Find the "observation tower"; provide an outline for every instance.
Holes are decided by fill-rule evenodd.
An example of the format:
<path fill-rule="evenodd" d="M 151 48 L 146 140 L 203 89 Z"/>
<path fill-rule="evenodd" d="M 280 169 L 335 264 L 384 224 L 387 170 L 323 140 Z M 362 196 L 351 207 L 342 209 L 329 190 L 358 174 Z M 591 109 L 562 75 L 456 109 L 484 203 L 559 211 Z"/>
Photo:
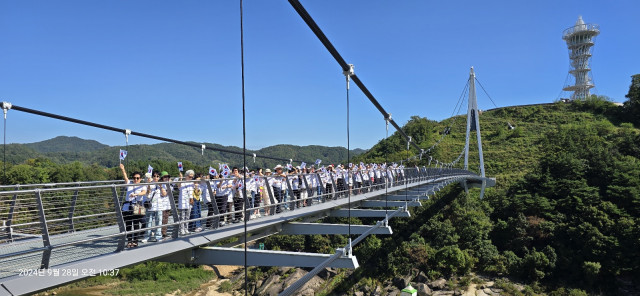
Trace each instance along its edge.
<path fill-rule="evenodd" d="M 570 98 L 573 100 L 579 99 L 583 100 L 590 96 L 590 89 L 594 87 L 590 72 L 591 69 L 589 63 L 591 56 L 591 48 L 594 44 L 595 37 L 600 33 L 598 24 L 585 24 L 580 15 L 574 26 L 568 28 L 563 31 L 563 40 L 565 40 L 569 51 L 569 55 L 571 62 L 571 69 L 569 72 L 574 78 L 574 85 L 568 85 L 563 88 L 564 91 L 574 91 Z"/>

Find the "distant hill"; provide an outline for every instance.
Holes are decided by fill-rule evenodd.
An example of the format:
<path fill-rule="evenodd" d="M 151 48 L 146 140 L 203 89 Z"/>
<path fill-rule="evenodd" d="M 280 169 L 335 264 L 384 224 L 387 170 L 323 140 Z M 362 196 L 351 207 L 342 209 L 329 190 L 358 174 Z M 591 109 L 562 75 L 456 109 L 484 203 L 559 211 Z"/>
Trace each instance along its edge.
<path fill-rule="evenodd" d="M 220 163 L 228 163 L 233 166 L 242 166 L 243 162 L 242 155 L 230 153 L 206 150 L 203 155 L 200 149 L 172 143 L 162 143 L 150 145 L 110 146 L 91 140 L 83 139 L 76 137 L 59 136 L 51 139 L 39 142 L 24 144 L 13 144 L 7 145 L 7 162 L 11 164 L 19 164 L 28 159 L 41 158 L 46 158 L 54 162 L 63 164 L 77 161 L 86 164 L 94 164 L 106 167 L 116 167 L 119 162 L 118 153 L 120 149 L 126 149 L 128 153 L 127 161 L 142 161 L 149 162 L 157 160 L 173 162 L 182 161 L 187 161 L 200 166 L 214 166 Z M 328 147 L 315 145 L 307 146 L 283 145 L 285 144 L 266 147 L 255 151 L 247 150 L 248 153 L 285 159 L 292 159 L 312 162 L 319 158 L 325 163 L 345 163 L 347 159 L 347 150 L 343 147 Z M 272 167 L 281 162 L 259 158 L 254 161 L 252 157 L 247 157 L 247 167 Z M 242 152 L 241 147 L 231 146 L 226 146 L 210 143 L 203 143 L 208 147 L 213 147 L 228 150 Z M 351 157 L 364 153 L 364 149 L 355 149 L 351 151 Z"/>
<path fill-rule="evenodd" d="M 41 153 L 60 152 L 87 152 L 96 151 L 108 147 L 108 145 L 102 144 L 94 140 L 87 140 L 76 137 L 60 136 L 44 141 L 26 144 L 25 145 L 30 148 L 37 152 Z"/>

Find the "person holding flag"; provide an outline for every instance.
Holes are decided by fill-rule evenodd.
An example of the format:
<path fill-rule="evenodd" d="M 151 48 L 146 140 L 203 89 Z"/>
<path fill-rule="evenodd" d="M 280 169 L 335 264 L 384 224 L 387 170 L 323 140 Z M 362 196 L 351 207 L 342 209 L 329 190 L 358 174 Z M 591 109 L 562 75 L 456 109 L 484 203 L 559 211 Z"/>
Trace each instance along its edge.
<path fill-rule="evenodd" d="M 194 183 L 190 182 L 195 178 L 195 172 L 192 170 L 187 170 L 185 174 L 184 179 L 188 182 L 182 182 L 178 184 L 179 190 L 179 195 L 177 209 L 178 207 L 179 220 L 182 222 L 179 225 L 179 230 L 181 235 L 189 234 L 188 227 L 187 223 L 181 221 L 185 221 L 189 219 L 191 208 L 194 202 Z M 184 177 L 180 171 L 180 180 Z"/>
<path fill-rule="evenodd" d="M 220 215 L 220 220 L 219 226 L 224 226 L 226 223 L 225 216 L 230 223 L 232 218 L 225 215 L 229 206 L 229 200 L 233 201 L 233 180 L 226 177 L 230 175 L 222 173 L 220 177 L 222 180 L 219 181 L 216 186 L 216 195 L 215 199 Z"/>
<path fill-rule="evenodd" d="M 234 191 L 233 204 L 234 218 L 232 221 L 233 223 L 237 223 L 241 222 L 244 215 L 244 206 L 245 202 L 244 193 L 244 183 L 243 176 L 239 174 L 239 170 L 236 166 L 232 170 L 232 177 L 234 178 L 233 185 Z"/>
<path fill-rule="evenodd" d="M 195 182 L 193 184 L 193 202 L 190 211 L 189 220 L 192 220 L 201 218 L 201 206 L 203 199 L 204 192 L 201 185 L 201 174 L 196 174 L 194 178 Z M 193 232 L 198 232 L 202 231 L 202 221 L 200 220 L 189 222 L 188 231 Z"/>
<path fill-rule="evenodd" d="M 138 172 L 133 172 L 132 177 L 133 181 L 129 180 L 124 165 L 120 162 L 120 167 L 124 180 L 126 184 L 133 184 L 127 187 L 124 204 L 122 206 L 123 219 L 126 225 L 127 237 L 128 242 L 127 247 L 131 248 L 133 247 L 137 247 L 139 241 L 143 236 L 142 232 L 134 232 L 140 229 L 145 217 L 144 215 L 138 215 L 134 213 L 134 206 L 143 207 L 143 202 L 147 193 L 147 187 L 143 185 L 140 185 L 141 179 L 141 174 Z"/>

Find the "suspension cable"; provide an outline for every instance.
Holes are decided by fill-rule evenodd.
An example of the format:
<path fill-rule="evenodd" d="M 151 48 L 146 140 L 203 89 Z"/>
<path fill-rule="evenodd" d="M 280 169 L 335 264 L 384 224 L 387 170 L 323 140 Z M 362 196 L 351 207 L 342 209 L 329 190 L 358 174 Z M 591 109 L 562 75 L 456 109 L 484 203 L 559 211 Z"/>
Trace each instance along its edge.
<path fill-rule="evenodd" d="M 354 68 L 353 64 L 349 64 L 349 69 L 342 72 L 345 76 L 346 82 L 346 120 L 347 142 L 347 173 L 346 186 L 348 189 L 348 183 L 350 179 L 351 171 L 350 173 L 351 168 L 348 166 L 350 159 L 350 133 L 349 129 L 350 125 L 349 116 L 349 102 L 350 78 L 354 73 Z M 349 189 L 347 190 L 348 200 L 348 225 L 349 251 L 349 255 L 353 254 L 352 253 L 351 244 L 351 190 Z"/>
<path fill-rule="evenodd" d="M 388 212 L 388 189 L 389 185 L 387 181 L 384 183 L 386 184 L 385 189 L 385 219 L 386 217 L 388 220 L 387 214 L 388 216 L 387 210 Z M 388 146 L 389 139 L 388 138 L 388 123 L 389 125 L 388 119 L 385 119 L 386 133 L 385 142 L 385 146 Z M 389 166 L 388 161 L 388 147 L 386 147 L 385 152 L 385 163 L 387 164 L 387 168 Z M 389 174 L 389 170 L 385 169 L 387 175 Z M 389 176 L 387 176 L 387 179 L 388 180 Z"/>
<path fill-rule="evenodd" d="M 2 102 L 2 107 L 4 116 L 3 127 L 4 131 L 3 132 L 3 182 L 7 182 L 6 173 L 6 132 L 7 118 L 7 114 L 8 110 L 12 108 L 11 104 L 6 102 Z"/>
<path fill-rule="evenodd" d="M 247 172 L 246 159 L 247 154 L 246 151 L 246 127 L 245 104 L 245 84 L 244 53 L 244 45 L 243 41 L 244 37 L 243 32 L 243 0 L 240 0 L 240 40 L 241 62 L 242 107 L 243 133 L 243 181 L 242 186 L 243 192 L 244 220 L 244 273 L 245 279 L 244 284 L 245 296 L 248 296 L 248 267 L 247 256 L 248 258 L 247 241 L 248 237 L 247 232 L 247 221 L 249 217 L 247 211 L 247 195 L 246 176 Z"/>
<path fill-rule="evenodd" d="M 331 43 L 323 32 L 299 1 L 300 0 L 289 0 L 289 2 L 296 11 L 325 47 L 338 63 L 344 72 L 345 71 L 349 70 L 349 66 Z M 351 78 L 353 81 L 361 90 L 370 101 L 386 119 L 389 115 L 358 77 L 355 73 Z M 393 119 L 389 119 L 390 122 L 403 137 L 408 141 L 409 137 Z M 422 149 L 415 143 L 411 144 L 418 150 Z"/>
<path fill-rule="evenodd" d="M 481 88 L 493 104 L 497 110 L 499 108 L 488 93 L 480 82 L 476 76 L 475 80 L 477 81 Z M 507 119 L 507 123 L 510 129 L 512 129 L 514 128 L 509 119 L 508 117 Z"/>
<path fill-rule="evenodd" d="M 12 105 L 12 109 L 19 111 L 61 120 L 94 127 L 102 129 L 109 130 L 121 133 L 126 133 L 127 130 L 110 126 L 68 117 L 32 109 L 14 105 Z M 189 146 L 197 148 L 201 148 L 201 144 L 199 144 L 162 137 L 153 135 L 129 130 L 129 134 L 145 138 Z M 239 155 L 247 155 L 247 153 L 221 148 L 211 147 L 206 147 L 206 149 Z M 267 159 L 279 161 L 289 161 L 289 159 L 258 155 L 257 157 Z M 300 160 L 293 160 L 297 162 L 303 162 Z M 252 154 L 247 156 L 253 156 Z"/>

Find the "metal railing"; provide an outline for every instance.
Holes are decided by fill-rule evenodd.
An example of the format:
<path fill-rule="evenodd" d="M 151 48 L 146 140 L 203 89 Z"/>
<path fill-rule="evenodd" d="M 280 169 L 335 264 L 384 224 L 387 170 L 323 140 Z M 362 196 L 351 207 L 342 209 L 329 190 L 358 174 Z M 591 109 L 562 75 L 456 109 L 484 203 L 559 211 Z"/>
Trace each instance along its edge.
<path fill-rule="evenodd" d="M 166 229 L 167 239 L 175 239 L 184 234 L 179 233 L 180 224 L 192 230 L 198 226 L 206 231 L 214 231 L 226 223 L 240 222 L 244 219 L 249 220 L 311 206 L 352 195 L 384 190 L 390 187 L 455 176 L 478 176 L 468 171 L 455 169 L 423 168 L 396 170 L 380 179 L 362 183 L 359 187 L 345 181 L 346 187 L 339 191 L 339 175 L 317 173 L 287 176 L 279 196 L 273 185 L 274 176 L 258 176 L 257 187 L 248 183 L 254 180 L 247 179 L 247 184 L 260 196 L 257 200 L 252 191 L 247 191 L 247 196 L 243 196 L 244 190 L 232 192 L 233 205 L 216 198 L 219 183 L 228 179 L 142 183 L 135 186 L 166 184 L 171 186 L 172 190 L 167 190 L 168 208 L 162 209 L 170 214 L 165 224 L 135 227 L 126 224 L 130 222 L 122 210 L 126 189 L 132 184 L 119 184 L 84 186 L 26 189 L 0 192 L 0 220 L 2 224 L 0 231 L 0 278 L 16 275 L 21 270 L 47 269 L 53 266 L 125 250 L 128 240 L 135 240 L 135 236 L 141 237 L 148 231 Z M 196 214 L 180 219 L 178 206 L 180 202 L 179 184 L 195 183 L 206 192 L 202 195 L 200 216 Z M 298 195 L 301 190 L 292 188 L 292 179 L 302 177 L 306 193 Z M 236 189 L 242 179 L 231 179 Z"/>

